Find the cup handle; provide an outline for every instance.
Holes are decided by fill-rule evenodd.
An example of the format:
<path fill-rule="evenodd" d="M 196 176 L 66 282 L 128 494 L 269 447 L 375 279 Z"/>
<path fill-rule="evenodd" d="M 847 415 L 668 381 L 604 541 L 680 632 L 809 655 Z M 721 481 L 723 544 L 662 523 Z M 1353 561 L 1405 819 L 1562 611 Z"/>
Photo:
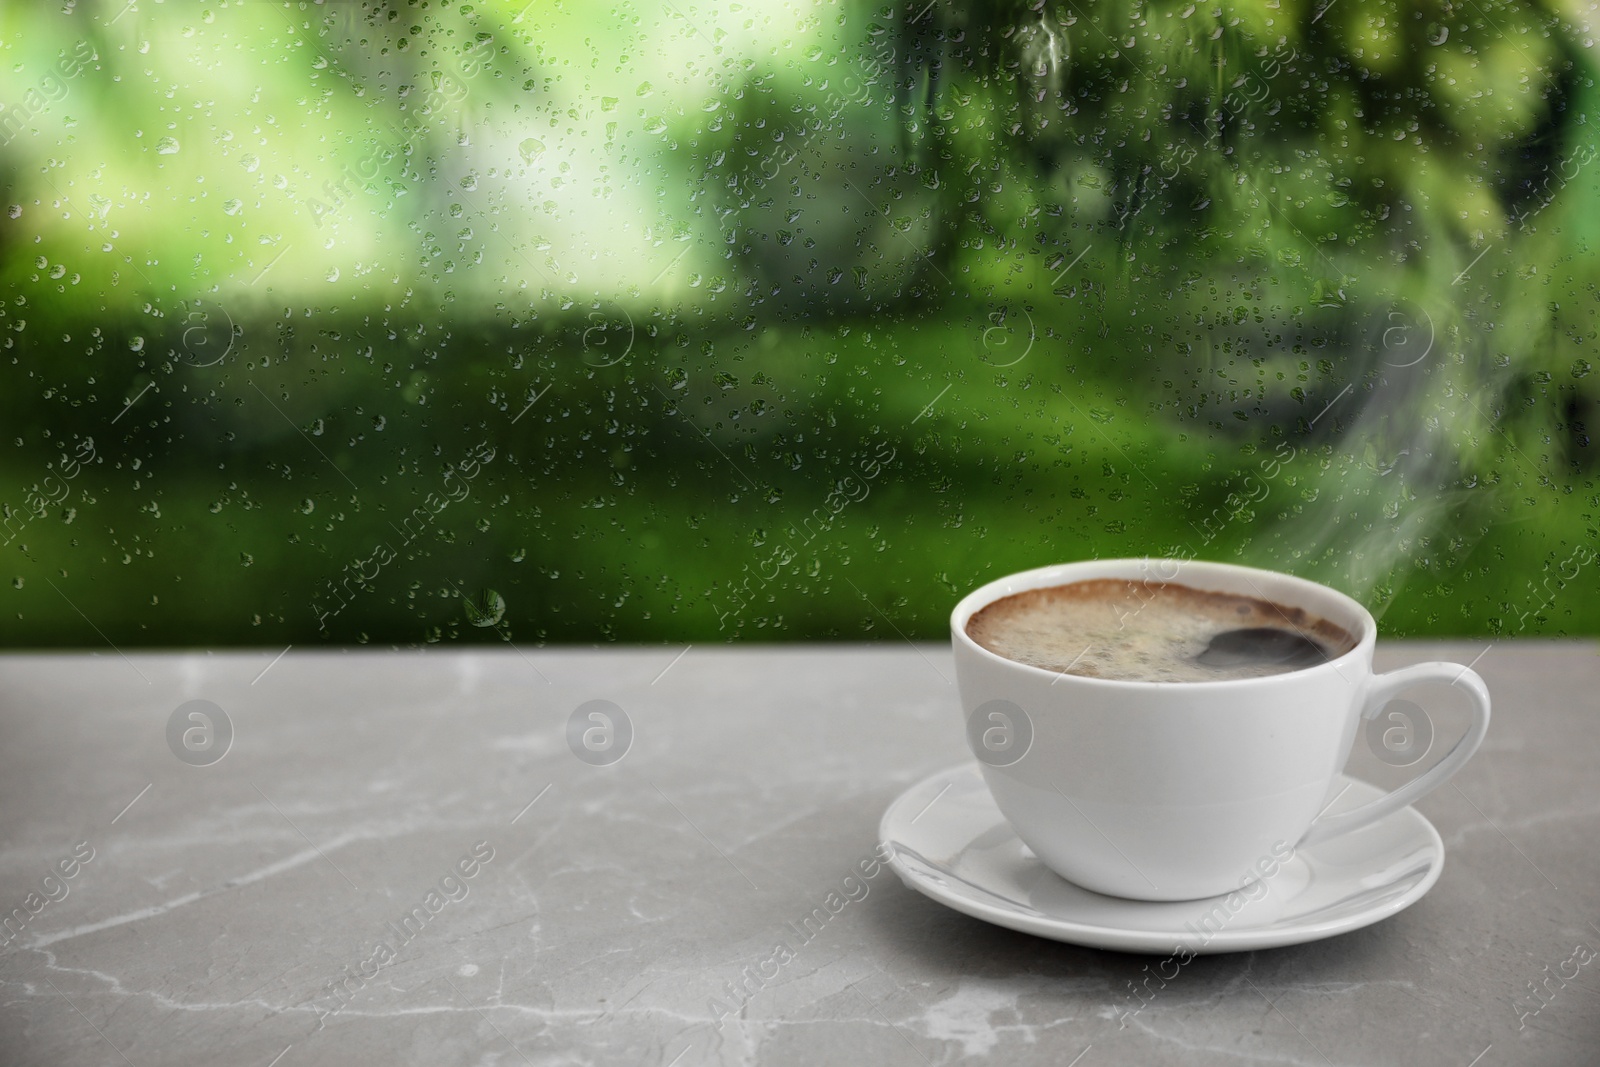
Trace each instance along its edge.
<path fill-rule="evenodd" d="M 1464 687 L 1472 701 L 1472 722 L 1466 733 L 1440 761 L 1416 778 L 1385 795 L 1351 811 L 1319 817 L 1300 841 L 1301 845 L 1314 844 L 1366 825 L 1413 802 L 1442 784 L 1457 772 L 1474 754 L 1486 733 L 1490 719 L 1490 699 L 1486 686 L 1478 675 L 1468 667 L 1446 662 L 1430 662 L 1407 667 L 1375 677 L 1366 697 L 1361 719 L 1373 719 L 1395 695 L 1410 687 L 1431 682 L 1443 682 Z"/>

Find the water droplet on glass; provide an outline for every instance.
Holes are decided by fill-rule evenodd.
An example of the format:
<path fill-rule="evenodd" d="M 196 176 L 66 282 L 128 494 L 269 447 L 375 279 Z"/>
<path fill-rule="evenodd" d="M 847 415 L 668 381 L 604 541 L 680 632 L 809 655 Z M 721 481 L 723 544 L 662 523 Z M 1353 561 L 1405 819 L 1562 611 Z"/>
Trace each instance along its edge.
<path fill-rule="evenodd" d="M 529 137 L 519 143 L 519 152 L 525 163 L 530 162 L 544 152 L 545 146 L 539 139 Z"/>
<path fill-rule="evenodd" d="M 475 627 L 487 628 L 497 626 L 507 610 L 504 598 L 496 590 L 485 588 L 474 597 L 464 599 L 464 607 L 469 623 Z"/>
<path fill-rule="evenodd" d="M 157 154 L 168 155 L 177 154 L 180 150 L 180 145 L 176 138 L 168 136 L 158 141 L 156 148 Z"/>

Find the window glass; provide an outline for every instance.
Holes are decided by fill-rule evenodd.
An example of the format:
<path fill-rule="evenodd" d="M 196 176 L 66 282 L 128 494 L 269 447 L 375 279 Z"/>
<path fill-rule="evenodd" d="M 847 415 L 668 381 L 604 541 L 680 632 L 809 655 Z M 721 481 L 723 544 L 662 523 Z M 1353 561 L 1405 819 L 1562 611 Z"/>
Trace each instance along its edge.
<path fill-rule="evenodd" d="M 1363 599 L 1391 633 L 1549 634 L 1600 630 L 1595 571 L 1600 376 L 1594 375 L 1600 224 L 1593 42 L 1543 5 L 1038 3 L 476 2 L 53 0 L 0 10 L 0 424 L 1 634 L 9 645 L 106 645 L 940 639 L 957 596 L 1010 570 L 1094 556 L 1171 555 L 1241 561 L 1325 580 Z"/>

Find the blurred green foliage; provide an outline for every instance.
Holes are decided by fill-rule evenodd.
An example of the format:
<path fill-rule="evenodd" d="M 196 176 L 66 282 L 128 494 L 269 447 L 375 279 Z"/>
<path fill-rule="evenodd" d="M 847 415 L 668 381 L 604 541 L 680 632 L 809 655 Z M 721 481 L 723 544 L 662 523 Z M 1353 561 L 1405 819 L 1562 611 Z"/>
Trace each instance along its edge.
<path fill-rule="evenodd" d="M 1177 553 L 1250 562 L 1332 582 L 1366 600 L 1393 634 L 1600 632 L 1592 569 L 1597 533 L 1596 241 L 1595 90 L 1580 10 L 1537 4 L 953 4 L 787 8 L 234 2 L 184 9 L 80 2 L 0 10 L 0 182 L 0 426 L 6 605 L 0 630 L 11 645 L 938 638 L 957 595 L 1008 570 L 1088 556 Z"/>

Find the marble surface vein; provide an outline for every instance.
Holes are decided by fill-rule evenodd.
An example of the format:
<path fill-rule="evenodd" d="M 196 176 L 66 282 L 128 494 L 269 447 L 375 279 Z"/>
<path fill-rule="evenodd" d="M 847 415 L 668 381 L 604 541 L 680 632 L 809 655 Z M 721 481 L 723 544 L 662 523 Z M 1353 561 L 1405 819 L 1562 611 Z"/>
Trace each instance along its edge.
<path fill-rule="evenodd" d="M 906 889 L 890 871 L 852 878 L 875 847 L 879 816 L 906 787 L 966 756 L 949 652 L 934 645 L 806 646 L 665 648 L 290 652 L 263 674 L 278 652 L 10 655 L 0 660 L 0 938 L 0 1063 L 21 1065 L 586 1064 L 603 1065 L 1066 1064 L 1573 1065 L 1600 1063 L 1600 938 L 1600 647 L 1593 641 L 1501 641 L 1477 664 L 1496 700 L 1488 741 L 1463 773 L 1419 804 L 1447 844 L 1442 880 L 1413 907 L 1368 929 L 1292 948 L 1195 958 L 1152 993 L 1136 990 L 1161 960 L 1049 942 L 970 919 Z M 169 721 L 186 701 L 211 701 L 232 728 L 225 757 L 186 762 L 169 740 Z M 592 700 L 621 711 L 632 733 L 620 760 L 580 759 Z M 1474 660 L 1487 642 L 1380 642 L 1380 669 L 1431 659 Z M 1414 773 L 1385 766 L 1358 744 L 1348 773 L 1387 787 Z M 1448 693 L 1427 695 L 1442 746 L 1465 724 Z"/>

